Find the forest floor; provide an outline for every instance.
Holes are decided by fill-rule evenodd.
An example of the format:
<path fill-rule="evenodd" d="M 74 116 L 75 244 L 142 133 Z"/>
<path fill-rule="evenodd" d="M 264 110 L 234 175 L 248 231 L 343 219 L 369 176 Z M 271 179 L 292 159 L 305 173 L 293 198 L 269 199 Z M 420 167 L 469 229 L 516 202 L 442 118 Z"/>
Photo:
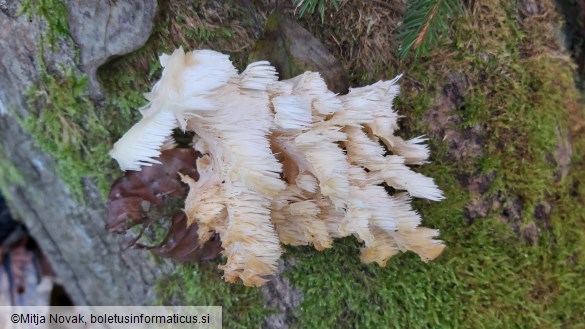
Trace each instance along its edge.
<path fill-rule="evenodd" d="M 286 315 L 286 321 L 302 328 L 431 328 L 585 328 L 585 107 L 575 82 L 576 66 L 559 41 L 562 21 L 551 1 L 516 3 L 500 0 L 480 1 L 452 22 L 450 33 L 441 37 L 438 45 L 427 54 L 403 60 L 397 58 L 396 32 L 405 10 L 402 2 L 370 1 L 342 1 L 339 12 L 330 7 L 322 23 L 318 15 L 295 16 L 299 23 L 319 39 L 343 66 L 354 88 L 403 73 L 402 92 L 394 107 L 403 117 L 401 134 L 405 137 L 428 135 L 432 153 L 431 162 L 418 170 L 434 179 L 447 195 L 443 202 L 415 201 L 426 227 L 438 228 L 447 247 L 441 258 L 425 264 L 410 252 L 393 257 L 385 268 L 359 263 L 359 243 L 350 237 L 337 242 L 333 248 L 320 253 L 309 247 L 286 248 L 284 276 L 300 297 L 298 307 Z M 72 75 L 48 75 L 31 94 L 31 104 L 49 106 L 62 115 L 29 119 L 31 131 L 62 131 L 64 121 L 69 128 L 68 147 L 51 138 L 45 148 L 59 159 L 64 180 L 75 186 L 81 177 L 90 176 L 106 191 L 116 172 L 106 150 L 138 117 L 137 109 L 145 103 L 142 96 L 156 80 L 161 70 L 156 57 L 181 45 L 185 49 L 209 48 L 228 53 L 241 70 L 246 65 L 268 15 L 277 4 L 259 0 L 249 7 L 236 2 L 162 0 L 153 36 L 142 49 L 104 65 L 98 74 L 105 90 L 105 100 L 97 103 L 84 96 L 85 78 Z M 226 328 L 256 328 L 272 312 L 258 289 L 224 283 L 217 267 L 218 262 L 182 266 L 173 276 L 161 279 L 157 287 L 161 303 L 169 302 L 198 305 L 223 305 Z M 88 156 L 106 170 L 95 174 L 85 163 Z M 280 11 L 292 16 L 295 7 L 278 2 Z M 104 120 L 85 121 L 83 130 L 77 120 L 87 120 L 88 113 Z"/>

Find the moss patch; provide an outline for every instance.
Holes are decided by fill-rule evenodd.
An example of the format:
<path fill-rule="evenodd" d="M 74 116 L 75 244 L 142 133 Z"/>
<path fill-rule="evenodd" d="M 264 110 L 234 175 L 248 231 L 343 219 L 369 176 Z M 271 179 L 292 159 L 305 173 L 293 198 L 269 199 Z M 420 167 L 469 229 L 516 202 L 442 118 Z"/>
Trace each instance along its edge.
<path fill-rule="evenodd" d="M 432 121 L 427 114 L 440 100 L 449 73 L 459 72 L 471 83 L 447 114 L 457 118 L 431 136 L 433 163 L 419 169 L 441 185 L 448 199 L 439 203 L 415 202 L 428 227 L 438 228 L 448 246 L 443 257 L 426 265 L 411 254 L 402 254 L 391 260 L 386 268 L 359 263 L 357 242 L 350 238 L 337 242 L 334 248 L 321 253 L 309 248 L 288 248 L 287 256 L 297 265 L 286 274 L 304 297 L 297 326 L 316 328 L 343 327 L 446 328 L 461 327 L 484 328 L 584 328 L 585 290 L 585 175 L 585 133 L 573 125 L 585 116 L 573 84 L 573 69 L 556 42 L 552 4 L 543 1 L 544 14 L 530 16 L 511 2 L 492 0 L 482 4 L 456 22 L 453 32 L 432 55 L 401 65 L 390 55 L 396 52 L 390 33 L 396 28 L 401 6 L 392 4 L 345 3 L 322 25 L 318 17 L 303 17 L 302 24 L 319 37 L 344 64 L 354 86 L 393 76 L 398 71 L 405 71 L 404 90 L 397 107 L 403 116 L 404 134 L 414 136 L 428 132 Z M 231 53 L 238 66 L 243 66 L 257 26 L 247 8 L 211 1 L 184 2 L 171 0 L 162 2 L 156 30 L 145 47 L 106 66 L 99 73 L 108 94 L 107 103 L 98 106 L 84 97 L 85 79 L 67 71 L 63 76 L 47 75 L 31 93 L 33 108 L 43 108 L 27 124 L 47 150 L 58 159 L 60 173 L 71 186 L 79 186 L 82 177 L 95 177 L 104 189 L 116 167 L 106 154 L 111 145 L 137 117 L 137 109 L 144 104 L 141 93 L 148 90 L 160 71 L 156 57 L 181 45 L 187 48 L 211 48 Z M 226 327 L 260 327 L 266 313 L 259 290 L 223 283 L 215 262 L 185 267 L 156 285 L 162 303 L 223 305 Z M 473 130 L 479 140 L 479 155 L 466 154 L 455 159 L 453 146 L 443 141 L 446 130 L 463 133 Z M 572 130 L 573 154 L 570 173 L 562 178 L 558 155 L 559 136 Z M 477 193 L 461 182 L 466 177 L 490 176 L 487 192 Z M 472 201 L 486 204 L 486 214 L 471 219 L 464 210 Z M 537 239 L 523 239 L 524 230 L 533 226 Z M 262 4 L 260 14 L 271 8 Z M 551 210 L 542 214 L 545 203 Z"/>
<path fill-rule="evenodd" d="M 19 10 L 19 14 L 23 14 L 29 19 L 42 17 L 46 23 L 45 35 L 48 45 L 55 46 L 61 37 L 70 37 L 67 19 L 67 8 L 65 2 L 62 0 L 24 0 Z"/>
<path fill-rule="evenodd" d="M 559 57 L 553 24 L 556 20 L 551 3 L 544 3 L 546 14 L 523 18 L 522 9 L 508 2 L 493 1 L 478 5 L 474 14 L 457 21 L 450 43 L 446 42 L 430 56 L 406 65 L 406 86 L 398 106 L 409 134 L 415 135 L 428 132 L 433 119 L 429 119 L 427 111 L 434 106 L 446 106 L 440 100 L 448 73 L 461 72 L 471 83 L 459 107 L 447 108 L 448 114 L 454 118 L 440 134 L 432 135 L 433 163 L 420 168 L 424 173 L 434 178 L 445 191 L 447 199 L 439 204 L 419 200 L 415 203 L 428 227 L 439 228 L 448 248 L 438 260 L 425 265 L 413 254 L 402 254 L 389 261 L 387 268 L 361 264 L 358 259 L 357 244 L 352 238 L 339 242 L 334 249 L 318 254 L 308 248 L 291 250 L 289 254 L 297 260 L 297 266 L 289 275 L 295 285 L 300 286 L 305 296 L 298 327 L 397 328 L 546 328 L 583 327 L 585 301 L 584 274 L 585 217 L 583 209 L 583 156 L 585 152 L 585 137 L 582 133 L 572 136 L 574 161 L 571 174 L 559 180 L 558 136 L 571 128 L 570 114 L 583 117 L 583 105 L 574 105 L 578 98 L 573 79 L 573 68 L 566 57 Z M 455 162 L 452 152 L 463 150 L 443 141 L 447 132 L 464 132 L 475 126 L 481 148 L 480 156 L 461 156 Z M 491 184 L 485 193 L 478 194 L 461 185 L 462 177 L 489 175 Z M 470 220 L 463 210 L 471 201 L 492 202 L 485 216 Z M 523 228 L 535 227 L 537 240 L 528 241 L 523 238 Z M 551 205 L 552 211 L 546 216 L 539 215 L 539 207 L 543 202 Z M 508 213 L 512 206 L 519 211 L 518 219 Z M 429 95 L 436 95 L 436 101 L 429 103 Z"/>
<path fill-rule="evenodd" d="M 358 327 L 429 328 L 471 327 L 475 328 L 578 327 L 582 322 L 585 297 L 585 267 L 583 255 L 585 221 L 582 203 L 585 197 L 583 179 L 585 144 L 583 134 L 573 135 L 573 171 L 563 179 L 558 179 L 559 164 L 556 156 L 560 133 L 570 130 L 569 116 L 582 117 L 582 107 L 578 104 L 572 76 L 572 65 L 558 53 L 554 27 L 549 24 L 556 21 L 549 2 L 547 15 L 518 18 L 522 9 L 501 1 L 478 5 L 475 12 L 457 21 L 455 31 L 431 56 L 403 65 L 405 89 L 397 107 L 406 117 L 403 121 L 405 136 L 429 132 L 428 110 L 435 105 L 449 72 L 461 72 L 471 83 L 459 104 L 447 110 L 458 119 L 445 128 L 455 131 L 466 131 L 475 127 L 481 143 L 480 156 L 466 155 L 453 161 L 453 151 L 438 134 L 432 136 L 433 163 L 420 169 L 434 178 L 445 191 L 448 200 L 438 203 L 417 201 L 415 205 L 425 220 L 425 226 L 439 228 L 448 246 L 444 255 L 436 261 L 425 265 L 413 254 L 399 255 L 390 261 L 387 268 L 361 264 L 358 257 L 358 244 L 352 237 L 337 242 L 334 248 L 321 253 L 309 248 L 287 248 L 287 255 L 296 265 L 286 274 L 304 296 L 296 326 L 300 328 Z M 345 6 L 335 15 L 346 19 L 347 25 L 336 24 L 339 20 L 328 20 L 322 25 L 309 18 L 301 22 L 322 39 L 343 62 L 355 84 L 370 83 L 382 76 L 386 78 L 395 74 L 397 63 L 386 55 L 377 59 L 374 52 L 367 52 L 367 47 L 394 48 L 390 41 L 380 42 L 372 35 L 361 36 L 358 28 L 365 22 L 347 13 L 353 9 L 363 17 L 374 8 Z M 490 175 L 489 185 L 485 193 L 474 192 L 461 185 L 461 176 Z M 484 216 L 471 220 L 464 209 L 471 201 L 496 203 Z M 531 242 L 522 237 L 523 227 L 536 227 L 537 239 Z M 210 293 L 218 298 L 216 288 L 202 286 L 192 296 Z M 545 202 L 554 210 L 546 216 L 539 215 L 539 207 Z M 160 292 L 172 295 L 173 285 L 162 284 Z M 521 215 L 516 219 L 507 213 L 514 205 Z M 388 17 L 388 12 L 375 9 L 375 17 Z M 230 299 L 238 299 L 237 292 L 231 291 Z M 261 303 L 257 295 L 253 302 L 259 308 Z M 247 322 L 248 327 L 257 327 L 259 323 Z"/>
<path fill-rule="evenodd" d="M 7 188 L 8 186 L 21 185 L 24 183 L 24 178 L 17 166 L 7 157 L 0 158 L 0 193 L 6 198 L 10 198 L 10 194 Z M 2 144 L 0 144 L 0 154 L 7 154 L 6 150 Z"/>
<path fill-rule="evenodd" d="M 128 109 L 114 111 L 117 99 L 109 99 L 103 104 L 97 104 L 87 96 L 88 78 L 70 67 L 61 67 L 57 70 L 49 70 L 45 64 L 44 50 L 53 47 L 64 39 L 70 40 L 67 23 L 67 9 L 63 0 L 43 0 L 39 1 L 24 1 L 19 11 L 31 19 L 43 20 L 46 25 L 40 42 L 38 58 L 40 71 L 39 78 L 27 92 L 29 115 L 23 119 L 23 126 L 33 137 L 37 145 L 55 159 L 57 173 L 69 187 L 73 195 L 79 200 L 83 200 L 83 179 L 89 178 L 95 180 L 103 196 L 105 196 L 113 179 L 120 172 L 109 157 L 108 152 L 116 138 L 120 136 L 134 118 L 132 112 Z"/>
<path fill-rule="evenodd" d="M 264 308 L 261 302 L 262 297 L 258 289 L 246 287 L 240 284 L 227 284 L 221 277 L 221 273 L 217 268 L 218 262 L 205 262 L 200 264 L 180 266 L 175 273 L 159 281 L 155 289 L 160 299 L 160 303 L 164 305 L 170 304 L 177 305 L 211 305 L 223 307 L 223 325 L 227 328 L 260 328 L 266 316 L 271 312 Z"/>
<path fill-rule="evenodd" d="M 82 199 L 83 193 L 82 179 L 87 178 L 95 179 L 100 189 L 105 195 L 114 176 L 118 171 L 107 154 L 114 140 L 113 137 L 119 134 L 122 130 L 120 123 L 130 121 L 130 112 L 115 112 L 97 106 L 86 95 L 87 80 L 86 76 L 79 76 L 71 69 L 65 69 L 64 75 L 52 75 L 45 73 L 35 86 L 28 91 L 28 95 L 30 114 L 24 121 L 24 127 L 31 133 L 42 150 L 52 155 L 56 162 L 56 168 L 59 175 L 70 188 L 72 192 L 78 199 Z"/>

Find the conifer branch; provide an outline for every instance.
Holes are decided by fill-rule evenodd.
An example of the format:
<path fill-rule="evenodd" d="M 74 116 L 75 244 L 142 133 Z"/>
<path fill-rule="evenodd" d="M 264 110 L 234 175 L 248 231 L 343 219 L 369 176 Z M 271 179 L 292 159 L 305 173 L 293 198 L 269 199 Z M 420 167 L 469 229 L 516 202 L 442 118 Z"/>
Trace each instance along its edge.
<path fill-rule="evenodd" d="M 402 59 L 406 58 L 410 51 L 414 51 L 415 58 L 422 54 L 427 52 L 431 47 L 436 45 L 441 36 L 447 33 L 449 29 L 448 24 L 448 20 L 453 17 L 462 13 L 463 9 L 461 2 L 457 0 L 412 0 L 408 6 L 398 37 L 401 45 L 398 51 L 398 56 Z"/>
<path fill-rule="evenodd" d="M 313 14 L 317 10 L 320 14 L 322 24 L 325 18 L 325 11 L 327 7 L 328 3 L 331 3 L 337 12 L 339 9 L 339 5 L 337 0 L 293 0 L 293 4 L 296 6 L 295 11 L 296 13 L 297 9 L 301 18 L 306 12 Z"/>

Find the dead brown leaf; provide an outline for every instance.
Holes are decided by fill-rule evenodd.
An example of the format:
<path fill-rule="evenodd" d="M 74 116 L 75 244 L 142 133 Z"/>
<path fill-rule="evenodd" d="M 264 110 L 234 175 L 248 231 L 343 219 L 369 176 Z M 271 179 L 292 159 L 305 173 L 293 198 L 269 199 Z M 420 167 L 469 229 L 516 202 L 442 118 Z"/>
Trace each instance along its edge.
<path fill-rule="evenodd" d="M 184 200 L 189 188 L 180 181 L 179 173 L 189 176 L 196 180 L 199 178 L 195 163 L 199 155 L 192 148 L 165 150 L 158 159 L 162 164 L 145 167 L 140 171 L 127 171 L 125 175 L 114 182 L 109 195 L 108 214 L 106 229 L 111 232 L 123 233 L 136 226 L 141 227 L 139 236 L 130 243 L 131 247 L 149 249 L 154 253 L 162 257 L 174 258 L 180 261 L 187 261 L 206 260 L 216 258 L 221 252 L 221 240 L 216 236 L 202 246 L 199 243 L 196 224 L 187 227 L 186 217 L 183 211 L 177 207 L 173 209 L 167 209 L 169 204 L 176 204 L 176 200 Z M 149 245 L 138 242 L 145 230 L 152 225 L 159 225 L 161 219 L 169 224 L 166 235 L 162 241 L 155 245 Z"/>

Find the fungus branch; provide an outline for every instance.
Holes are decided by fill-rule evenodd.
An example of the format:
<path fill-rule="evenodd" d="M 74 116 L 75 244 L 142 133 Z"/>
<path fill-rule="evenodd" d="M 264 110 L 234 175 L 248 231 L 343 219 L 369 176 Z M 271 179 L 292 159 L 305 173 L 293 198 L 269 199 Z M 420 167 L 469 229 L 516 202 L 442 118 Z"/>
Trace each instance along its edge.
<path fill-rule="evenodd" d="M 138 170 L 155 162 L 155 158 L 175 127 L 195 131 L 194 149 L 203 155 L 197 161 L 198 181 L 185 175 L 182 180 L 191 187 L 185 205 L 188 222 L 198 224 L 199 244 L 204 244 L 215 233 L 219 233 L 227 262 L 221 267 L 228 282 L 240 280 L 246 285 L 261 286 L 275 274 L 282 244 L 312 245 L 319 250 L 332 247 L 333 239 L 353 235 L 363 242 L 361 258 L 365 263 L 376 262 L 383 266 L 389 258 L 400 251 L 414 250 L 424 261 L 436 258 L 445 248 L 441 241 L 433 239 L 439 231 L 420 227 L 421 218 L 410 206 L 410 196 L 439 200 L 444 196 L 431 179 L 411 170 L 407 165 L 424 163 L 430 155 L 422 137 L 406 141 L 396 136 L 398 116 L 391 105 L 399 90 L 396 79 L 352 90 L 348 95 L 338 96 L 329 90 L 318 73 L 308 72 L 290 80 L 278 81 L 274 68 L 267 62 L 252 63 L 239 75 L 226 55 L 207 50 L 185 53 L 180 48 L 171 55 L 161 55 L 161 63 L 165 68 L 161 79 L 146 97 L 151 102 L 143 111 L 143 119 L 115 144 L 111 154 L 124 170 Z M 390 196 L 384 184 L 406 192 Z M 390 151 L 388 155 L 382 144 Z"/>

